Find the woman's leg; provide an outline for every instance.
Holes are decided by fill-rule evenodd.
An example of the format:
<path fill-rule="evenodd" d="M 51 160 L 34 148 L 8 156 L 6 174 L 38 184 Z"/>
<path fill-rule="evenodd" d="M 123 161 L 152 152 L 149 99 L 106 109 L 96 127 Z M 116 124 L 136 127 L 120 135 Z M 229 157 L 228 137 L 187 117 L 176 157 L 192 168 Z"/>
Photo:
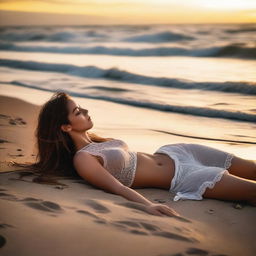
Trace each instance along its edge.
<path fill-rule="evenodd" d="M 224 151 L 211 147 L 203 145 L 197 144 L 184 144 L 184 146 L 183 146 L 186 150 L 188 152 L 199 162 L 206 166 L 215 166 L 223 168 L 223 167 L 227 169 L 230 173 L 239 177 L 245 178 L 247 179 L 256 180 L 256 161 L 243 159 L 239 157 L 235 156 L 232 158 L 230 167 L 225 167 L 229 165 L 230 153 L 225 151 Z"/>
<path fill-rule="evenodd" d="M 256 182 L 251 180 L 249 180 L 235 176 L 227 173 L 223 175 L 221 180 L 215 184 L 216 185 L 212 188 L 213 189 L 207 188 L 204 194 L 203 195 L 204 198 L 209 198 L 225 200 L 240 201 L 246 201 L 251 204 L 255 206 L 256 206 Z"/>
<path fill-rule="evenodd" d="M 234 156 L 232 160 L 231 165 L 227 170 L 232 174 L 240 177 L 252 180 L 256 180 L 256 162 L 252 160 L 247 160 Z"/>

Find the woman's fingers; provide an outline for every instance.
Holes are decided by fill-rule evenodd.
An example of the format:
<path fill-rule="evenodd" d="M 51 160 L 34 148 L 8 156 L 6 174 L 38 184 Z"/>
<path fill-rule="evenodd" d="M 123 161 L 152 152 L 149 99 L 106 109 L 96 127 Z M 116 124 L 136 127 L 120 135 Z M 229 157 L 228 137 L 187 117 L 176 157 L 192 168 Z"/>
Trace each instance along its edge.
<path fill-rule="evenodd" d="M 152 212 L 152 214 L 159 216 L 163 216 L 164 214 L 158 209 L 153 209 Z"/>
<path fill-rule="evenodd" d="M 166 206 L 164 206 L 160 208 L 160 211 L 165 214 L 169 216 L 181 216 L 179 214 L 172 209 Z"/>
<path fill-rule="evenodd" d="M 156 207 L 151 207 L 153 208 L 148 208 L 148 212 L 153 215 L 162 216 L 165 214 L 161 213 L 161 211 Z"/>
<path fill-rule="evenodd" d="M 148 212 L 154 215 L 161 216 L 165 216 L 165 215 L 173 217 L 174 216 L 180 216 L 179 214 L 169 207 L 165 205 L 161 205 L 155 204 L 156 205 L 152 205 L 148 208 Z"/>

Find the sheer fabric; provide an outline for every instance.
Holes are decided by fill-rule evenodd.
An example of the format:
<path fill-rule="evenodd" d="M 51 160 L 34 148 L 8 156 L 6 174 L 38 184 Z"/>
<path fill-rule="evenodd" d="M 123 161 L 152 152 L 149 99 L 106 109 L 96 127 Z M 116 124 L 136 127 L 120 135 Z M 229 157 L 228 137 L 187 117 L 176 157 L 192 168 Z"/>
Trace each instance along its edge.
<path fill-rule="evenodd" d="M 175 161 L 175 175 L 171 182 L 169 191 L 175 194 L 173 201 L 189 199 L 192 200 L 203 200 L 202 196 L 207 188 L 213 188 L 217 182 L 221 180 L 222 176 L 229 173 L 227 169 L 230 167 L 232 159 L 234 156 L 233 154 L 210 147 L 198 144 L 192 144 L 181 143 L 177 144 L 169 144 L 161 147 L 155 152 L 166 154 Z"/>
<path fill-rule="evenodd" d="M 123 184 L 129 187 L 132 185 L 135 175 L 137 164 L 137 156 L 136 152 L 130 151 L 127 145 L 124 141 L 115 139 L 108 141 L 99 143 L 93 142 L 89 144 L 83 148 L 76 152 L 85 151 L 93 155 L 101 157 L 103 160 L 103 167 L 111 174 Z"/>
<path fill-rule="evenodd" d="M 170 182 L 170 187 L 169 191 L 175 194 L 173 201 L 177 201 L 181 199 L 202 200 L 202 196 L 207 188 L 213 188 L 217 182 L 221 180 L 222 176 L 227 173 L 234 155 L 224 151 L 198 144 L 176 143 L 178 144 L 168 144 L 159 148 L 155 153 L 162 153 L 167 155 L 174 160 L 175 166 L 175 173 L 174 177 Z M 137 153 L 130 151 L 126 143 L 121 140 L 114 139 L 109 141 L 98 143 L 93 142 L 78 151 L 85 151 L 91 154 L 102 158 L 104 168 L 124 185 L 130 187 L 133 183 L 135 176 L 137 165 Z"/>

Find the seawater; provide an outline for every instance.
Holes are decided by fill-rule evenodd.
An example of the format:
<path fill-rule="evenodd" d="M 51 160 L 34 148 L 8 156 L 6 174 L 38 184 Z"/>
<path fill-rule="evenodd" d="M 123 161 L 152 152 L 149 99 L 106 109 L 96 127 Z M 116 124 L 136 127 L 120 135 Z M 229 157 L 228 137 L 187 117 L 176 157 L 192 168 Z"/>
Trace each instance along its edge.
<path fill-rule="evenodd" d="M 256 135 L 251 129 L 255 129 L 256 113 L 256 24 L 236 25 L 156 25 L 134 26 L 81 26 L 65 27 L 61 26 L 43 27 L 1 27 L 0 32 L 0 83 L 5 86 L 9 84 L 42 90 L 53 91 L 62 90 L 76 96 L 102 100 L 160 111 L 164 113 L 175 113 L 197 117 L 205 117 L 212 121 L 216 120 L 231 121 L 234 127 L 244 126 L 238 136 L 247 136 L 248 141 L 256 143 Z"/>

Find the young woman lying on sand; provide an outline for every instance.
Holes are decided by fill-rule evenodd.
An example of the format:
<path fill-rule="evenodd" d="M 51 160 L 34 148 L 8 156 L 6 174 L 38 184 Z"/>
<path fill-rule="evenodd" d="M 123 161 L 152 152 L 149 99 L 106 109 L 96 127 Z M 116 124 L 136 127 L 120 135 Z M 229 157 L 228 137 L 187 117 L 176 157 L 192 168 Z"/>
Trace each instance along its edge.
<path fill-rule="evenodd" d="M 103 138 L 88 132 L 94 126 L 87 109 L 83 109 L 68 95 L 59 91 L 42 107 L 39 117 L 37 131 L 38 161 L 30 166 L 33 170 L 37 170 L 42 174 L 78 175 L 91 184 L 108 192 L 120 195 L 129 200 L 144 204 L 148 213 L 161 216 L 163 215 L 174 216 L 179 214 L 166 205 L 153 203 L 142 196 L 133 189 L 150 187 L 167 189 L 175 193 L 174 201 L 182 199 L 202 200 L 203 197 L 216 199 L 245 201 L 256 206 L 256 165 L 254 161 L 245 160 L 223 151 L 197 144 L 171 144 L 160 147 L 154 154 L 150 154 L 139 152 L 131 152 L 125 142 L 117 139 Z M 106 113 L 110 118 L 112 113 Z"/>

